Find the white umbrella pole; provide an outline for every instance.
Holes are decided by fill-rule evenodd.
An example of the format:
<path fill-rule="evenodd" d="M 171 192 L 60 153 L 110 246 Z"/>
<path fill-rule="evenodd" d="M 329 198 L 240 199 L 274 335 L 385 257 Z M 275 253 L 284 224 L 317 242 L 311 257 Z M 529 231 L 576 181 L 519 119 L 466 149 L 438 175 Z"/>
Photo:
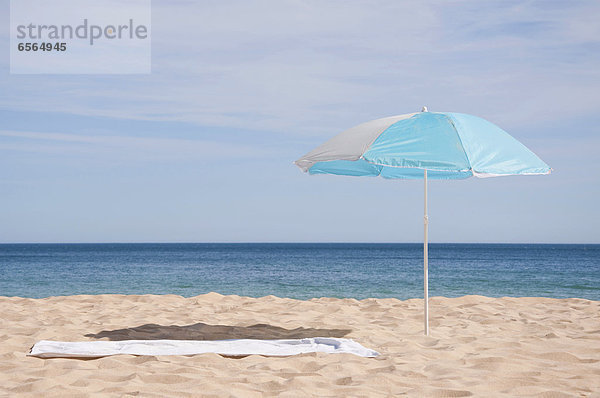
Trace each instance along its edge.
<path fill-rule="evenodd" d="M 428 311 L 428 227 L 427 194 L 427 171 L 425 168 L 424 173 L 424 333 L 427 337 L 429 334 Z"/>

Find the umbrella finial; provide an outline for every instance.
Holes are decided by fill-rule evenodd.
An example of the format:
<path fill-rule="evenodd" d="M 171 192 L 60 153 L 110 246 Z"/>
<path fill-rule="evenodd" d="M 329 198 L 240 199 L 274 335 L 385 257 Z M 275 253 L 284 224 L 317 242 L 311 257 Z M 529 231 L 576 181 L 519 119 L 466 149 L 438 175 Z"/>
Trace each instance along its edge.
<path fill-rule="evenodd" d="M 425 106 L 423 106 L 421 112 L 428 112 L 428 108 Z"/>

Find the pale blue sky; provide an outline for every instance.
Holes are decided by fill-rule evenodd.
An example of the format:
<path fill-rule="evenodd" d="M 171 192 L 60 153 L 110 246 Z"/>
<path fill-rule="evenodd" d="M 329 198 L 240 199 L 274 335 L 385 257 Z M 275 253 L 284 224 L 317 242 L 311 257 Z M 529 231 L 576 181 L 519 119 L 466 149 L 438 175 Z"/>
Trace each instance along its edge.
<path fill-rule="evenodd" d="M 169 242 L 308 241 L 419 242 L 422 238 L 422 182 L 328 176 L 307 176 L 291 162 L 338 132 L 369 119 L 417 111 L 425 104 L 432 111 L 451 111 L 475 114 L 498 124 L 538 154 L 555 172 L 550 176 L 434 181 L 430 182 L 430 235 L 432 242 L 600 242 L 598 201 L 600 197 L 600 3 L 596 1 L 487 2 L 309 1 L 153 1 L 152 44 L 153 74 L 133 76 L 9 75 L 8 1 L 0 0 L 0 160 L 0 242 Z"/>

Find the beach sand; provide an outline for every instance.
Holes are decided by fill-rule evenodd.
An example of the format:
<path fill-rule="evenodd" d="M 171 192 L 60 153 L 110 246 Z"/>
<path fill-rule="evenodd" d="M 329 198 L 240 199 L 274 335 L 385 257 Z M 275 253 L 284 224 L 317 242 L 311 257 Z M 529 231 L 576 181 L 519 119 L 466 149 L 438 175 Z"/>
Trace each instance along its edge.
<path fill-rule="evenodd" d="M 136 296 L 114 295 L 52 297 L 44 299 L 0 298 L 0 396 L 72 397 L 83 396 L 134 396 L 153 397 L 176 396 L 296 397 L 305 396 L 333 397 L 341 396 L 386 397 L 390 396 L 459 397 L 463 396 L 600 397 L 600 302 L 580 299 L 458 297 L 430 299 L 431 337 L 422 335 L 422 300 L 370 299 L 363 300 L 323 298 L 303 301 L 273 297 L 251 298 L 210 294 L 189 298 L 171 295 L 150 295 Z M 310 354 L 281 358 L 252 356 L 236 359 L 215 355 L 140 357 L 123 355 L 91 360 L 63 359 L 40 359 L 26 356 L 31 346 L 41 339 L 66 341 L 144 339 L 217 339 L 248 338 L 271 339 L 312 337 L 317 336 L 347 337 L 383 354 L 374 360 L 347 354 Z"/>

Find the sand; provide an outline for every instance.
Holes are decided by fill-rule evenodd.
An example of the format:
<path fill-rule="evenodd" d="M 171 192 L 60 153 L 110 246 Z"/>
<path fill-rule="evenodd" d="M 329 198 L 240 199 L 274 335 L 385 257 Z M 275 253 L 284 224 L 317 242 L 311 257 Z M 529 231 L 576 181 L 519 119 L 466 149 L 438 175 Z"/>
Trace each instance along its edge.
<path fill-rule="evenodd" d="M 323 298 L 303 301 L 273 297 L 249 298 L 211 293 L 191 298 L 151 295 L 135 296 L 113 295 L 53 297 L 44 299 L 0 298 L 0 396 L 73 397 L 81 396 L 208 397 L 318 396 L 323 397 L 384 397 L 405 395 L 419 397 L 507 396 L 558 397 L 600 397 L 600 302 L 578 299 L 458 297 L 430 299 L 431 337 L 422 336 L 422 300 L 370 299 L 363 300 Z M 40 339 L 71 341 L 93 340 L 156 339 L 302 338 L 316 336 L 347 337 L 382 353 L 376 360 L 347 354 L 310 354 L 281 358 L 252 356 L 236 359 L 215 355 L 140 357 L 124 355 L 91 360 L 63 359 L 40 359 L 26 356 L 30 347 Z"/>

